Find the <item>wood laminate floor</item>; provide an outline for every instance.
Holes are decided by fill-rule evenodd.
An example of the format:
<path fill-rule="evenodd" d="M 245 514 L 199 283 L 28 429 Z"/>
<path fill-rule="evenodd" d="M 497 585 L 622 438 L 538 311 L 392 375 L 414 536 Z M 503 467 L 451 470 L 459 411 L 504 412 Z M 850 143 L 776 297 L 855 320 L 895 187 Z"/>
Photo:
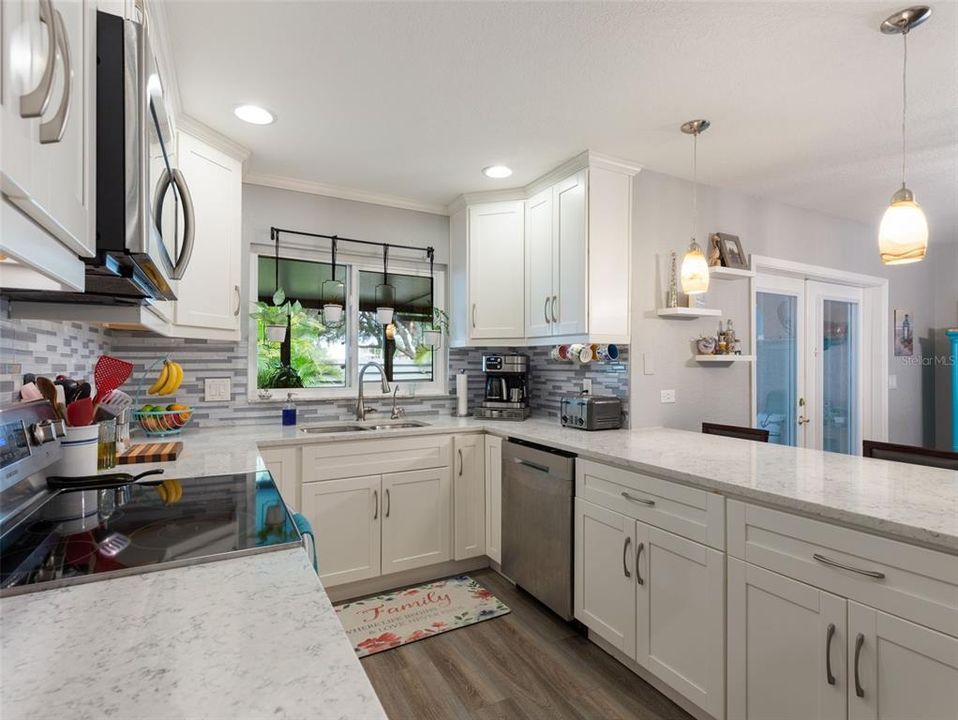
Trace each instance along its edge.
<path fill-rule="evenodd" d="M 688 720 L 692 717 L 534 600 L 489 569 L 469 574 L 511 607 L 510 614 L 365 658 L 361 662 L 391 720 L 502 719 L 595 719 Z"/>

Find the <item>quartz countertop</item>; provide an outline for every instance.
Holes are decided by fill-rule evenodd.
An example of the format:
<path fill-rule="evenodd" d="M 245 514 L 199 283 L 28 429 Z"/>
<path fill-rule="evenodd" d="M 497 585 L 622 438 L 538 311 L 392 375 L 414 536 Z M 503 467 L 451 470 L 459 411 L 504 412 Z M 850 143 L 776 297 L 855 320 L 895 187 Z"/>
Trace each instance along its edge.
<path fill-rule="evenodd" d="M 829 520 L 885 536 L 958 553 L 958 474 L 954 471 L 662 428 L 643 428 L 588 432 L 561 427 L 555 418 L 536 418 L 515 422 L 433 415 L 421 417 L 427 427 L 311 435 L 279 424 L 193 429 L 183 434 L 184 449 L 177 462 L 129 466 L 132 472 L 164 466 L 168 477 L 188 477 L 264 468 L 257 448 L 455 432 L 481 432 L 524 440 L 575 453 L 580 457 L 608 463 L 722 493 L 729 497 L 752 501 Z"/>
<path fill-rule="evenodd" d="M 0 704 L 4 718 L 136 718 L 140 720 L 184 718 L 298 718 L 385 720 L 385 714 L 304 551 L 296 548 L 22 595 L 0 600 L 0 636 L 3 648 Z"/>

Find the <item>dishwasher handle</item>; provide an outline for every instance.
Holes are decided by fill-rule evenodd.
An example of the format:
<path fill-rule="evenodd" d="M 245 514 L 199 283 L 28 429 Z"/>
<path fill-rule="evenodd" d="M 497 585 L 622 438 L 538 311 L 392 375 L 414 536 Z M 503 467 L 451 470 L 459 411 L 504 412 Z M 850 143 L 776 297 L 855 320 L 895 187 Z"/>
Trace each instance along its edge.
<path fill-rule="evenodd" d="M 513 462 L 518 465 L 521 465 L 533 469 L 546 474 L 550 474 L 550 469 L 546 466 L 542 465 L 517 457 L 513 458 Z"/>

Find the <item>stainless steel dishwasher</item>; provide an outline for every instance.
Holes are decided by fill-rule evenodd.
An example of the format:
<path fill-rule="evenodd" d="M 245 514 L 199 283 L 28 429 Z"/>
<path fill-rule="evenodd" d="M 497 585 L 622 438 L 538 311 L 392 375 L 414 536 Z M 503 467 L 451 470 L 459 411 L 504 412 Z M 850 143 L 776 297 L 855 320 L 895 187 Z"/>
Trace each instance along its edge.
<path fill-rule="evenodd" d="M 544 447 L 510 439 L 502 445 L 502 573 L 566 620 L 573 619 L 573 563 L 574 455 Z"/>

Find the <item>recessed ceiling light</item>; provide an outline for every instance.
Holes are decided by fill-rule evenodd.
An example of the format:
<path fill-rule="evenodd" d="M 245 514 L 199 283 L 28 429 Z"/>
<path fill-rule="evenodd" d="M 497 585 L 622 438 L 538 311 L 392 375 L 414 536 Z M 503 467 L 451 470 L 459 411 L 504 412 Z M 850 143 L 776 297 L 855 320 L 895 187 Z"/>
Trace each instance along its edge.
<path fill-rule="evenodd" d="M 259 106 L 247 104 L 238 106 L 234 110 L 234 114 L 240 119 L 246 122 L 257 125 L 267 125 L 275 122 L 275 116 L 269 111 Z"/>
<path fill-rule="evenodd" d="M 512 175 L 512 169 L 503 165 L 493 165 L 486 167 L 482 170 L 483 174 L 490 178 L 499 179 L 506 178 Z"/>

